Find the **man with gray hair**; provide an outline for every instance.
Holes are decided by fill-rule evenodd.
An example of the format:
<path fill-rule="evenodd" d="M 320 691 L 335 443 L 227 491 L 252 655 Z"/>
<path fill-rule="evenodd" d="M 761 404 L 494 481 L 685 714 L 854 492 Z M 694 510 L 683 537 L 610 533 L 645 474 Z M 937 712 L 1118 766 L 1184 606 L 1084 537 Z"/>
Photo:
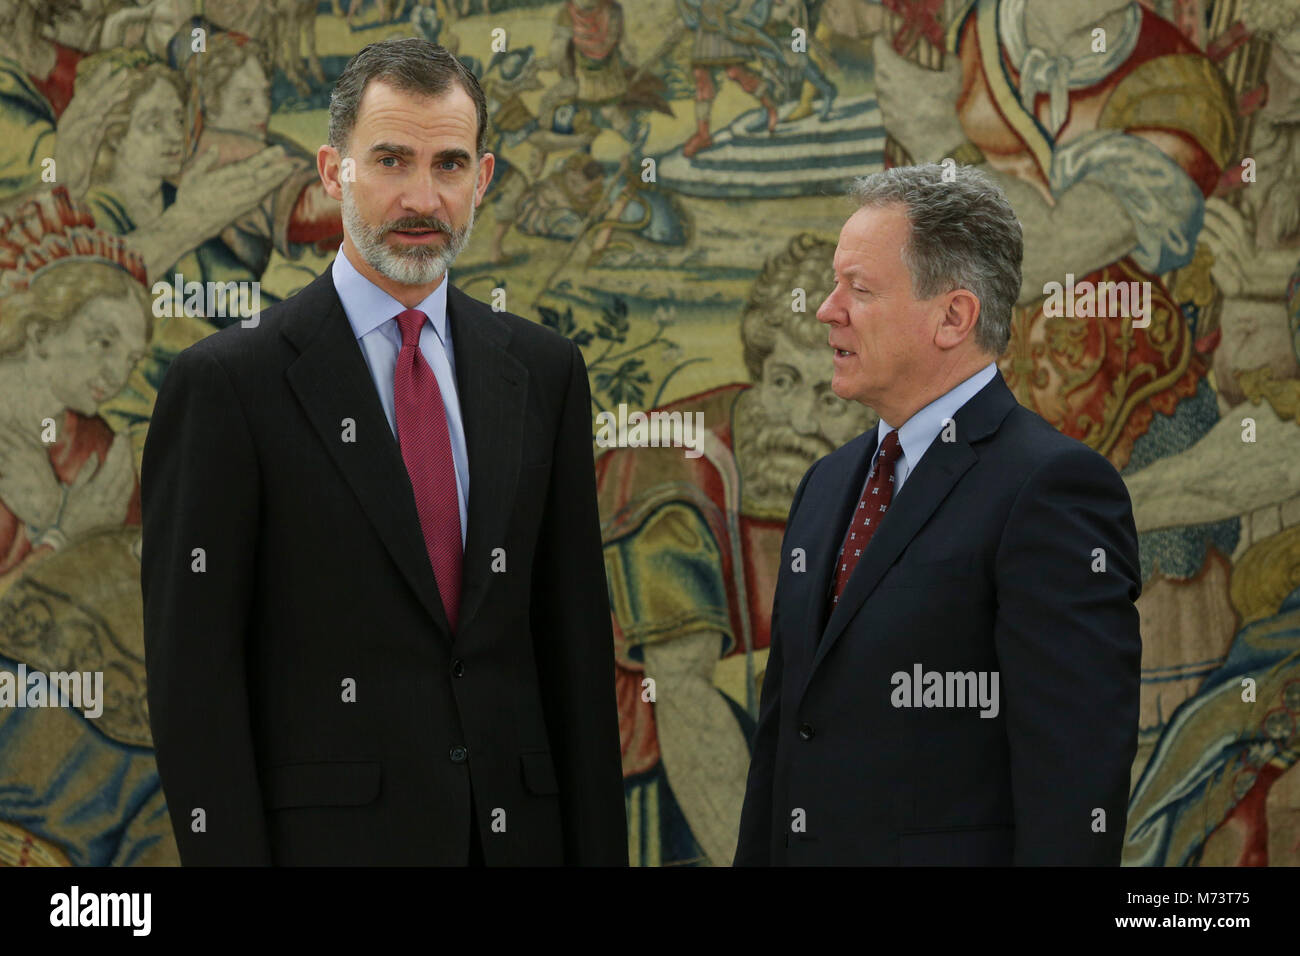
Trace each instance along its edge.
<path fill-rule="evenodd" d="M 452 284 L 447 270 L 464 246 L 493 171 L 484 94 L 473 74 L 445 49 L 415 37 L 371 43 L 348 62 L 331 98 L 329 139 L 316 156 L 324 191 L 341 202 L 346 237 L 330 269 L 250 325 L 234 324 L 180 353 L 161 384 L 144 452 L 142 581 L 149 709 L 159 771 L 183 864 L 627 865 L 627 844 L 609 606 L 595 493 L 588 375 L 577 345 L 537 323 L 476 301 Z"/>
<path fill-rule="evenodd" d="M 832 291 L 818 310 L 834 359 L 833 392 L 874 408 L 880 424 L 813 464 L 802 479 L 790 508 L 772 617 L 771 646 L 740 829 L 736 865 L 863 864 L 1119 864 L 1137 733 L 1140 639 L 1136 601 L 1141 587 L 1136 533 L 1126 486 L 1108 460 L 1018 404 L 997 370 L 1021 283 L 1022 227 L 996 183 L 975 168 L 932 165 L 893 168 L 854 182 L 859 207 L 839 233 Z"/>

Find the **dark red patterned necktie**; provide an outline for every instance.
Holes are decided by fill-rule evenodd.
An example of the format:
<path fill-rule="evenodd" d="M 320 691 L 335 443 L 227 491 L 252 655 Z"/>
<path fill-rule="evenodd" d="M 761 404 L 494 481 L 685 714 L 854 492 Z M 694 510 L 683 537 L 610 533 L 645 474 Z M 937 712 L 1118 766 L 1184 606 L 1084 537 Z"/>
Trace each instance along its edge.
<path fill-rule="evenodd" d="M 395 415 L 401 452 L 411 482 L 426 547 L 451 629 L 455 631 L 457 624 L 463 555 L 459 503 L 454 462 L 444 402 L 436 377 L 418 348 L 420 334 L 427 317 L 421 310 L 409 309 L 396 316 L 402 336 L 402 345 L 394 372 Z"/>
<path fill-rule="evenodd" d="M 832 601 L 832 609 L 838 601 L 850 576 L 892 502 L 894 487 L 894 465 L 902 453 L 896 428 L 883 439 L 875 466 L 852 518 L 838 561 Z"/>

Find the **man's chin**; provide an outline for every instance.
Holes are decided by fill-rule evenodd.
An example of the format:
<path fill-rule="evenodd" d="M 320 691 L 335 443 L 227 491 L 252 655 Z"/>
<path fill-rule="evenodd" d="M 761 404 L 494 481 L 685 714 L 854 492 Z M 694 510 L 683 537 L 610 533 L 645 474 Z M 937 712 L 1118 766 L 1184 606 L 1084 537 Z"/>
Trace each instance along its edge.
<path fill-rule="evenodd" d="M 868 404 L 862 395 L 863 389 L 861 381 L 836 374 L 831 380 L 831 392 L 842 400 L 862 404 Z"/>
<path fill-rule="evenodd" d="M 405 263 L 406 268 L 402 268 L 394 264 L 388 264 L 378 270 L 392 281 L 405 285 L 420 286 L 436 282 L 446 271 L 447 263 L 440 258 Z"/>

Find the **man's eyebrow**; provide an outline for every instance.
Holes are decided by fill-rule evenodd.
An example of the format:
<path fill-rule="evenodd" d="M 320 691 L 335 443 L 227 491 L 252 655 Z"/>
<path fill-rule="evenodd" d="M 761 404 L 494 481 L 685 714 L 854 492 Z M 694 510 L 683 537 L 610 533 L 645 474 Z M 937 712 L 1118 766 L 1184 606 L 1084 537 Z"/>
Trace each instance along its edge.
<path fill-rule="evenodd" d="M 409 147 L 404 145 L 381 142 L 373 145 L 369 151 L 371 154 L 382 153 L 389 153 L 408 158 L 414 154 L 414 150 Z"/>
<path fill-rule="evenodd" d="M 390 154 L 410 159 L 415 152 L 410 146 L 383 142 L 372 145 L 368 151 L 372 154 Z M 435 161 L 442 162 L 453 159 L 458 159 L 468 162 L 471 158 L 470 153 L 463 148 L 453 147 L 442 150 L 434 156 Z"/>

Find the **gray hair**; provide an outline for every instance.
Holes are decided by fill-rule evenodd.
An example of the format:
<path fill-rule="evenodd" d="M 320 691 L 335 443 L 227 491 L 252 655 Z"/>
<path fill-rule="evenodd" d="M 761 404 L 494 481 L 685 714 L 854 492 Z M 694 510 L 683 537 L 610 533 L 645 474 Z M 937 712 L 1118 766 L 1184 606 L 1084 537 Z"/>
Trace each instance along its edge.
<path fill-rule="evenodd" d="M 897 167 L 854 179 L 849 191 L 861 208 L 903 204 L 910 224 L 910 235 L 900 254 L 911 275 L 913 296 L 922 300 L 959 288 L 971 291 L 981 303 L 975 331 L 976 346 L 998 357 L 1009 344 L 1012 309 L 1020 295 L 1023 246 L 1022 227 L 1004 193 L 990 175 L 972 166 L 930 164 Z"/>
<path fill-rule="evenodd" d="M 366 46 L 348 61 L 330 96 L 328 144 L 344 154 L 356 122 L 361 99 L 370 80 L 379 79 L 402 91 L 438 97 L 449 91 L 454 83 L 460 85 L 475 103 L 477 118 L 476 157 L 481 158 L 486 151 L 488 119 L 485 95 L 475 75 L 454 55 L 443 47 L 422 38 L 404 37 L 375 42 Z"/>

